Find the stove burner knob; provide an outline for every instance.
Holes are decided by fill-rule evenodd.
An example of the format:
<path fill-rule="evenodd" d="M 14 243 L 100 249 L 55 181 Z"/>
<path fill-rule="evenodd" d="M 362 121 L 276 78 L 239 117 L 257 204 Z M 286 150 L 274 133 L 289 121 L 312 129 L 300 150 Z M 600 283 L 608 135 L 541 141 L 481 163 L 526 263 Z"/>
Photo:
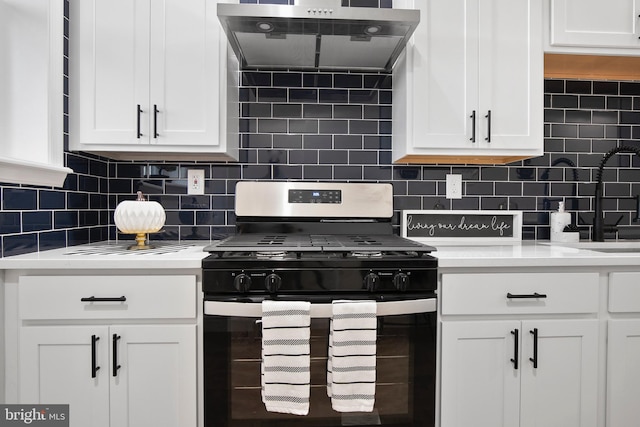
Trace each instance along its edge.
<path fill-rule="evenodd" d="M 393 284 L 395 288 L 399 291 L 406 291 L 408 287 L 409 283 L 409 277 L 406 273 L 400 272 L 394 276 L 393 280 Z"/>
<path fill-rule="evenodd" d="M 372 272 L 371 272 L 365 276 L 363 282 L 364 287 L 367 291 L 372 292 L 376 290 L 378 286 L 380 280 L 378 275 Z"/>
<path fill-rule="evenodd" d="M 249 291 L 251 287 L 251 281 L 252 283 L 250 276 L 244 273 L 240 273 L 235 277 L 234 282 L 234 286 L 239 292 L 243 292 L 244 293 Z"/>
<path fill-rule="evenodd" d="M 270 273 L 272 274 L 267 275 L 265 279 L 265 286 L 269 293 L 275 293 L 280 289 L 282 282 L 282 280 L 280 276 L 274 273 Z"/>

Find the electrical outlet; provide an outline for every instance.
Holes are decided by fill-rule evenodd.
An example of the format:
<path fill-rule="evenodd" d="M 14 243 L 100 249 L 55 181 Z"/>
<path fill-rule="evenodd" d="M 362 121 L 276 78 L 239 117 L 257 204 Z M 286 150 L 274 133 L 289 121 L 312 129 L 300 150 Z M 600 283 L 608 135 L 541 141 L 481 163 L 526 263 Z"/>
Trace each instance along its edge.
<path fill-rule="evenodd" d="M 201 169 L 195 170 L 188 170 L 188 183 L 187 194 L 194 195 L 204 195 L 205 177 L 205 171 Z"/>
<path fill-rule="evenodd" d="M 458 174 L 447 174 L 446 177 L 446 199 L 462 199 L 462 176 Z"/>

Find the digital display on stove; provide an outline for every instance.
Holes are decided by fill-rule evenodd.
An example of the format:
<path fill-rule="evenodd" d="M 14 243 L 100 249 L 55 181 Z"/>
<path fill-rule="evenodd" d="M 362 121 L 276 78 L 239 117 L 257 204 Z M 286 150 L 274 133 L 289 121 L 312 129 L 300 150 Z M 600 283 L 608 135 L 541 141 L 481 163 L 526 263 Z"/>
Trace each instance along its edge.
<path fill-rule="evenodd" d="M 288 199 L 289 203 L 309 203 L 314 204 L 318 203 L 337 204 L 341 203 L 342 191 L 340 190 L 310 190 L 290 189 L 288 195 Z"/>

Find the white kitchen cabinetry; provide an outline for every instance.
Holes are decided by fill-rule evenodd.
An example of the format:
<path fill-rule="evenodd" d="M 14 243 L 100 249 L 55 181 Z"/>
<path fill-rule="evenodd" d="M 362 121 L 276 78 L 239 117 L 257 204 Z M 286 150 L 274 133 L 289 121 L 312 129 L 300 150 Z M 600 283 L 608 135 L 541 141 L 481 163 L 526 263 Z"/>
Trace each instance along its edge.
<path fill-rule="evenodd" d="M 554 53 L 569 53 L 607 55 L 632 55 L 636 56 L 640 54 L 640 0 L 611 0 L 604 2 L 600 0 L 549 0 L 545 2 L 548 27 L 546 33 L 546 51 Z"/>
<path fill-rule="evenodd" d="M 96 153 L 116 159 L 142 159 L 237 160 L 238 142 L 237 65 L 226 63 L 234 58 L 227 54 L 227 42 L 217 21 L 217 0 L 72 0 L 70 6 L 70 149 Z"/>
<path fill-rule="evenodd" d="M 70 404 L 70 426 L 75 427 L 197 426 L 196 318 L 196 280 L 193 275 L 161 276 L 21 276 L 18 290 L 20 319 L 19 380 L 19 401 L 23 403 L 55 404 Z"/>
<path fill-rule="evenodd" d="M 0 182 L 46 186 L 62 186 L 67 175 L 74 171 L 64 166 L 63 133 L 63 50 L 64 0 L 0 0 L 0 50 L 2 57 L 0 64 Z"/>
<path fill-rule="evenodd" d="M 463 427 L 471 425 L 482 427 L 532 427 L 536 426 L 595 427 L 597 423 L 598 349 L 598 322 L 594 315 L 598 310 L 598 273 L 491 273 L 487 274 L 442 274 L 442 287 L 441 420 L 441 427 Z M 579 299 L 575 298 L 577 288 L 581 289 Z"/>
<path fill-rule="evenodd" d="M 543 151 L 543 7 L 540 1 L 489 0 L 480 2 L 472 0 L 406 0 L 401 6 L 421 9 L 421 22 L 406 50 L 393 72 L 393 96 L 394 100 L 393 123 L 393 161 L 399 163 L 505 163 L 541 155 Z"/>
<path fill-rule="evenodd" d="M 607 427 L 624 427 L 634 424 L 640 417 L 640 408 L 637 398 L 640 394 L 640 273 L 629 272 L 627 273 L 614 273 L 610 274 L 609 311 L 613 318 L 608 321 L 607 376 Z"/>

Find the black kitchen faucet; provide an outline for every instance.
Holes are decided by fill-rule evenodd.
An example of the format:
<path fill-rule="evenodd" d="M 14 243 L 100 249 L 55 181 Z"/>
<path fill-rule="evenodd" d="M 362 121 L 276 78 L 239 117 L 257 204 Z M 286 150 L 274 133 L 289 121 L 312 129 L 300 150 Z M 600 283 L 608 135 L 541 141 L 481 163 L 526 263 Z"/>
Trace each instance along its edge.
<path fill-rule="evenodd" d="M 636 199 L 636 214 L 632 221 L 636 222 L 640 220 L 640 195 L 629 197 L 618 197 L 614 196 L 608 197 L 603 196 L 603 186 L 602 177 L 604 166 L 613 155 L 623 152 L 635 154 L 640 158 L 640 148 L 625 146 L 619 146 L 606 153 L 600 163 L 597 174 L 594 205 L 594 219 L 592 233 L 592 241 L 603 242 L 605 232 L 618 232 L 618 224 L 622 218 L 622 215 L 615 224 L 605 225 L 602 203 L 602 199 Z"/>

